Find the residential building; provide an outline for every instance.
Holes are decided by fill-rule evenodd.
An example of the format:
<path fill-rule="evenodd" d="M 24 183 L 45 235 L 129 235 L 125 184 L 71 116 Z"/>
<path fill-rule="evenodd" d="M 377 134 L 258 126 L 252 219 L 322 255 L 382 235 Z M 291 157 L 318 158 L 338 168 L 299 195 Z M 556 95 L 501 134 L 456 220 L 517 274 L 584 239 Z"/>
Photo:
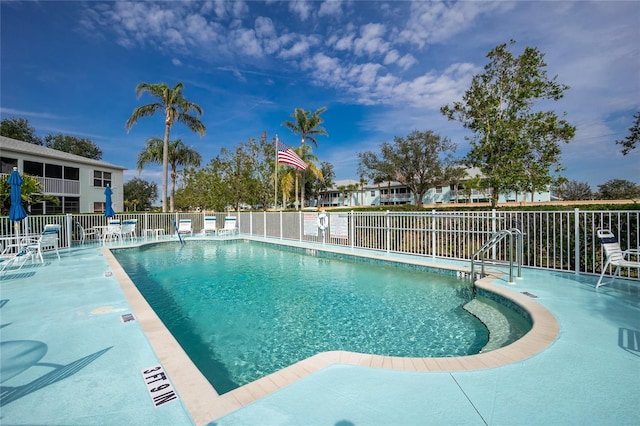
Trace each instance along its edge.
<path fill-rule="evenodd" d="M 126 168 L 105 162 L 84 157 L 0 136 L 0 177 L 7 176 L 16 166 L 21 175 L 31 175 L 41 182 L 44 195 L 57 198 L 59 202 L 57 206 L 54 202 L 43 202 L 29 206 L 31 214 L 82 213 L 100 213 L 105 211 L 105 188 L 108 184 L 113 191 L 112 200 L 113 209 L 117 212 L 123 210 L 123 172 Z"/>
<path fill-rule="evenodd" d="M 408 204 L 414 204 L 414 197 L 410 189 L 405 185 L 396 181 L 387 181 L 374 185 L 367 184 L 363 188 L 356 180 L 341 180 L 335 182 L 332 188 L 320 194 L 318 205 L 323 207 L 376 206 Z M 491 190 L 483 190 L 472 188 L 466 191 L 464 183 L 469 180 L 482 175 L 478 169 L 473 168 L 467 170 L 467 177 L 456 184 L 455 183 L 440 185 L 430 188 L 423 197 L 422 204 L 475 203 L 490 202 L 491 196 Z M 513 202 L 532 201 L 531 193 L 511 193 L 499 195 L 498 203 Z M 533 202 L 540 202 L 551 201 L 551 194 L 548 187 L 544 191 L 534 192 Z"/>

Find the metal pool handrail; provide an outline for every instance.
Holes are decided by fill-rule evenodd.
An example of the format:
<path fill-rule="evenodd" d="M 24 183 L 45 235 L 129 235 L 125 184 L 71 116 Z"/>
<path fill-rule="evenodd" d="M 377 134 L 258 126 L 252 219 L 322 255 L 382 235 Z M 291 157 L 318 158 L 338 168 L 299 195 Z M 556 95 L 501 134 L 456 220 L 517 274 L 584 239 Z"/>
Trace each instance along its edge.
<path fill-rule="evenodd" d="M 508 237 L 509 239 L 509 282 L 510 284 L 514 283 L 513 278 L 514 250 L 514 244 L 515 242 L 517 273 L 517 278 L 522 278 L 522 271 L 521 271 L 523 255 L 523 235 L 522 231 L 516 228 L 512 228 L 495 232 L 488 241 L 487 241 L 475 252 L 471 258 L 471 276 L 475 278 L 475 260 L 480 254 L 481 271 L 481 275 L 485 276 L 485 255 L 487 251 L 493 248 L 501 241 Z"/>

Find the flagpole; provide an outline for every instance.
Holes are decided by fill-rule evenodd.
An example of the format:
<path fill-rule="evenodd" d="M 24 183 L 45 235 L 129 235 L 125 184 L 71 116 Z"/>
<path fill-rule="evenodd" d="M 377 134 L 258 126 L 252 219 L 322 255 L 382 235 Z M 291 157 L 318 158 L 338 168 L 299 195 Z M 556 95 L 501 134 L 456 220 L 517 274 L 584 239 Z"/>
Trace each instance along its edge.
<path fill-rule="evenodd" d="M 275 140 L 275 177 L 274 186 L 275 190 L 274 197 L 274 209 L 277 209 L 277 197 L 278 175 L 278 146 L 277 141 L 278 143 L 278 137 L 276 133 Z"/>

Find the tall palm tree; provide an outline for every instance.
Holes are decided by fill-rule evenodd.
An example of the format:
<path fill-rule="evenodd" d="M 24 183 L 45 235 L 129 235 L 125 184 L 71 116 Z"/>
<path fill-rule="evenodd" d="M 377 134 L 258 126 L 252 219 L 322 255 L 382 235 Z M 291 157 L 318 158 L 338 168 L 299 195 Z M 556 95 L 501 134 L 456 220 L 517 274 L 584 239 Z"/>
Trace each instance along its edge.
<path fill-rule="evenodd" d="M 178 166 L 188 166 L 199 167 L 202 160 L 201 155 L 194 149 L 185 145 L 180 139 L 173 141 L 169 142 L 167 152 L 167 162 L 171 169 L 170 211 L 174 212 L 174 202 L 176 182 L 179 174 Z M 137 167 L 140 172 L 146 164 L 152 163 L 157 164 L 162 164 L 164 152 L 164 141 L 159 138 L 150 138 L 147 142 L 145 148 L 139 153 L 137 161 Z"/>
<path fill-rule="evenodd" d="M 198 119 L 202 114 L 202 110 L 200 106 L 194 103 L 187 101 L 182 94 L 183 84 L 181 83 L 176 84 L 173 88 L 169 88 L 165 83 L 154 84 L 144 83 L 139 83 L 136 87 L 136 95 L 138 99 L 143 93 L 147 92 L 153 97 L 157 99 L 156 102 L 139 107 L 135 109 L 125 125 L 128 131 L 142 117 L 152 116 L 159 111 L 163 111 L 165 116 L 165 127 L 163 143 L 162 168 L 162 211 L 167 212 L 166 200 L 167 188 L 168 158 L 168 148 L 170 131 L 175 122 L 179 122 L 185 125 L 192 131 L 197 133 L 202 137 L 206 131 L 206 126 Z M 192 111 L 195 115 L 191 115 Z"/>
<path fill-rule="evenodd" d="M 322 107 L 312 113 L 301 108 L 295 108 L 293 115 L 294 121 L 286 121 L 281 123 L 295 134 L 301 135 L 301 152 L 305 152 L 305 139 L 312 142 L 315 147 L 318 145 L 315 136 L 320 135 L 328 135 L 327 131 L 320 126 L 324 120 L 319 116 L 328 108 Z M 304 170 L 302 173 L 301 204 L 304 208 L 305 196 L 305 187 L 304 182 L 306 182 L 306 175 Z"/>
<path fill-rule="evenodd" d="M 363 177 L 360 177 L 359 184 L 360 184 L 361 192 L 361 206 L 364 206 L 364 196 L 365 194 L 364 187 L 367 183 L 368 185 L 368 180 Z"/>
<path fill-rule="evenodd" d="M 307 165 L 305 172 L 310 172 L 312 177 L 312 178 L 321 179 L 323 178 L 322 170 L 317 167 L 316 163 L 318 159 L 311 151 L 310 147 L 306 146 L 299 149 L 299 155 Z M 304 193 L 306 182 L 305 175 L 303 175 L 302 186 L 303 195 Z M 304 200 L 304 195 L 302 199 Z M 302 202 L 304 205 L 304 201 Z"/>

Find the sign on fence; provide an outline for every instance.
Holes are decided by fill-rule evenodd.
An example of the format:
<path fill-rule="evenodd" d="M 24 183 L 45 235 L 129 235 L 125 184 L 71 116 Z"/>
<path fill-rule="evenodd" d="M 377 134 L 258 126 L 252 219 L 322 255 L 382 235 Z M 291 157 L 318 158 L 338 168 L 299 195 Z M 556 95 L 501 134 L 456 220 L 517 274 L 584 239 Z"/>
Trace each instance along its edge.
<path fill-rule="evenodd" d="M 304 235 L 311 236 L 318 236 L 319 232 L 317 224 L 317 220 L 318 214 L 316 213 L 304 213 L 303 220 L 303 229 Z"/>
<path fill-rule="evenodd" d="M 344 239 L 348 239 L 348 213 L 330 213 L 330 237 L 333 238 Z"/>

